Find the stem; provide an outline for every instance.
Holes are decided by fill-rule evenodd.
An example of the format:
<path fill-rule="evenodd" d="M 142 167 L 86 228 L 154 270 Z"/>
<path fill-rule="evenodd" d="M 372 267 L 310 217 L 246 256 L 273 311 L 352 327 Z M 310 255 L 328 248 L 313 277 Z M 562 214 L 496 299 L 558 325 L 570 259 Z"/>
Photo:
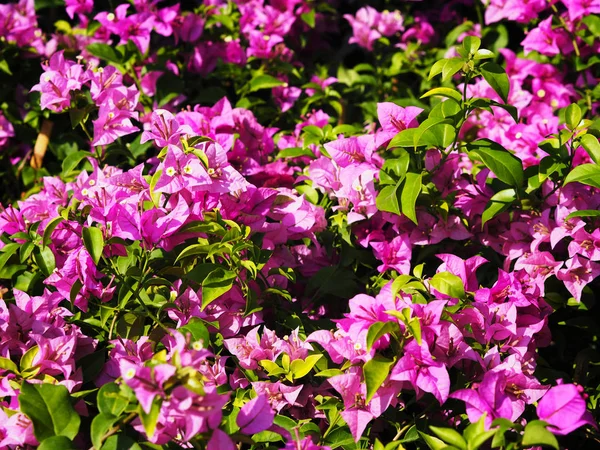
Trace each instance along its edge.
<path fill-rule="evenodd" d="M 574 50 L 577 57 L 580 57 L 580 50 L 578 46 L 575 34 L 570 30 L 567 24 L 562 16 L 560 15 L 558 10 L 554 4 L 550 4 L 551 8 L 553 12 L 558 18 L 560 22 L 562 27 L 569 33 Z"/>

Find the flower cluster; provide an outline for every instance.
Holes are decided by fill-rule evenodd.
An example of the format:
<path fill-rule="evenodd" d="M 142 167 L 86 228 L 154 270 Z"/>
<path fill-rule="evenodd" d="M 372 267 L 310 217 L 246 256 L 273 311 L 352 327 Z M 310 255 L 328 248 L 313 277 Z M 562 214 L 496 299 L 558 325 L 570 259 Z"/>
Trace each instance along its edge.
<path fill-rule="evenodd" d="M 26 0 L 0 7 L 0 81 L 11 87 L 0 94 L 0 448 L 201 448 L 207 450 L 297 450 L 500 447 L 510 449 L 541 445 L 578 447 L 584 439 L 598 439 L 598 320 L 595 302 L 600 279 L 600 155 L 597 76 L 599 6 L 595 0 L 402 2 L 395 11 L 384 10 L 385 1 L 362 7 L 344 1 L 270 0 L 210 0 L 198 5 L 157 0 L 118 1 L 110 11 L 92 0 L 64 0 L 64 5 Z"/>

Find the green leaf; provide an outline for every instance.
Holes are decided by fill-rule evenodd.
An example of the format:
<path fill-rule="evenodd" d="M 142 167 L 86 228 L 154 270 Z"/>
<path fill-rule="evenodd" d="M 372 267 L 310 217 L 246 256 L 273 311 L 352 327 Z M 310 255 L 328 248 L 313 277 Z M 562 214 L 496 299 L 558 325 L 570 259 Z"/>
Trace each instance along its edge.
<path fill-rule="evenodd" d="M 93 446 L 97 449 L 101 448 L 103 440 L 107 433 L 113 426 L 118 419 L 118 418 L 110 414 L 100 413 L 93 418 L 91 425 L 91 430 L 90 434 Z"/>
<path fill-rule="evenodd" d="M 481 40 L 479 37 L 475 36 L 467 35 L 464 39 L 462 44 L 464 49 L 471 55 L 475 55 L 476 53 L 479 49 L 481 45 Z"/>
<path fill-rule="evenodd" d="M 37 448 L 40 450 L 78 450 L 72 441 L 72 440 L 67 437 L 63 436 L 54 436 L 44 440 Z"/>
<path fill-rule="evenodd" d="M 90 112 L 88 108 L 77 108 L 75 109 L 69 109 L 69 115 L 72 129 L 75 129 L 78 125 L 86 120 Z"/>
<path fill-rule="evenodd" d="M 441 272 L 434 275 L 429 282 L 430 286 L 440 292 L 453 298 L 461 299 L 465 297 L 464 285 L 461 279 L 457 276 L 449 272 Z"/>
<path fill-rule="evenodd" d="M 0 271 L 4 267 L 10 258 L 21 248 L 21 244 L 15 243 L 11 243 L 5 245 L 0 251 L 1 252 L 0 257 Z"/>
<path fill-rule="evenodd" d="M 530 422 L 526 425 L 523 437 L 522 444 L 524 447 L 528 447 L 536 445 L 545 445 L 550 446 L 557 450 L 559 450 L 559 445 L 557 439 L 551 432 L 546 429 L 546 422 L 535 420 Z"/>
<path fill-rule="evenodd" d="M 405 149 L 398 149 L 397 151 L 400 155 L 396 158 L 386 160 L 383 165 L 380 171 L 380 184 L 396 184 L 404 178 L 407 172 L 410 162 L 410 155 Z"/>
<path fill-rule="evenodd" d="M 315 355 L 310 355 L 304 360 L 295 360 L 291 362 L 291 371 L 294 379 L 298 379 L 303 377 L 307 375 L 312 369 L 315 365 L 322 357 L 322 355 L 317 354 Z"/>
<path fill-rule="evenodd" d="M 507 210 L 510 206 L 516 199 L 516 191 L 511 188 L 509 189 L 503 190 L 497 193 L 491 198 L 486 207 L 482 215 L 482 227 L 488 221 L 495 217 L 499 214 Z"/>
<path fill-rule="evenodd" d="M 101 448 L 101 450 L 143 450 L 132 438 L 123 434 L 118 434 L 109 437 Z"/>
<path fill-rule="evenodd" d="M 367 334 L 366 342 L 367 348 L 367 352 L 370 351 L 374 343 L 378 341 L 381 337 L 387 334 L 392 333 L 399 330 L 397 323 L 389 321 L 391 322 L 376 322 L 370 325 Z"/>
<path fill-rule="evenodd" d="M 5 59 L 1 59 L 3 60 L 0 60 L 0 70 L 11 76 L 13 75 L 11 71 L 7 61 Z"/>
<path fill-rule="evenodd" d="M 491 51 L 486 49 L 479 49 L 479 50 L 475 52 L 474 59 L 474 60 L 478 60 L 494 58 L 495 54 Z"/>
<path fill-rule="evenodd" d="M 152 404 L 150 412 L 146 413 L 140 404 L 138 410 L 139 416 L 145 431 L 149 439 L 152 439 L 156 430 L 156 428 L 160 412 L 162 400 L 155 398 Z"/>
<path fill-rule="evenodd" d="M 581 210 L 579 211 L 575 211 L 569 214 L 565 219 L 565 220 L 569 220 L 573 218 L 580 217 L 600 217 L 600 210 Z"/>
<path fill-rule="evenodd" d="M 448 98 L 453 100 L 460 105 L 462 101 L 462 96 L 457 90 L 443 87 L 438 87 L 440 88 L 435 88 L 428 91 L 420 97 L 421 99 L 426 98 L 432 96 L 440 96 Z"/>
<path fill-rule="evenodd" d="M 286 373 L 286 371 L 279 366 L 279 365 L 272 361 L 265 359 L 267 360 L 263 360 L 259 361 L 259 363 L 267 372 L 269 376 L 278 376 Z"/>
<path fill-rule="evenodd" d="M 600 188 L 600 165 L 594 164 L 584 164 L 576 167 L 568 174 L 564 181 L 564 185 L 574 182 L 578 182 L 580 183 L 598 188 Z"/>
<path fill-rule="evenodd" d="M 400 209 L 398 195 L 398 190 L 400 186 L 401 182 L 399 182 L 393 186 L 384 186 L 382 190 L 378 194 L 376 198 L 376 206 L 378 210 L 384 212 L 388 212 L 400 215 Z"/>
<path fill-rule="evenodd" d="M 228 270 L 221 268 L 217 268 L 208 274 L 208 276 L 202 281 L 202 309 L 206 308 L 206 306 L 231 289 L 236 276 L 236 274 Z"/>
<path fill-rule="evenodd" d="M 122 62 L 123 57 L 116 49 L 109 45 L 101 43 L 94 43 L 87 46 L 87 49 L 91 54 L 107 61 L 119 64 Z"/>
<path fill-rule="evenodd" d="M 582 147 L 586 150 L 590 157 L 596 164 L 600 164 L 600 144 L 597 138 L 590 134 L 584 134 L 580 139 L 580 143 Z"/>
<path fill-rule="evenodd" d="M 282 150 L 277 154 L 276 159 L 287 158 L 294 158 L 304 156 L 308 156 L 314 159 L 315 157 L 313 151 L 309 148 L 295 147 L 287 148 Z"/>
<path fill-rule="evenodd" d="M 448 81 L 451 77 L 461 70 L 465 62 L 460 58 L 455 57 L 453 58 L 449 58 L 444 65 L 442 72 L 442 82 Z"/>
<path fill-rule="evenodd" d="M 42 246 L 47 246 L 51 241 L 51 236 L 53 232 L 59 224 L 65 220 L 62 216 L 58 216 L 54 218 L 46 225 L 46 226 L 44 230 L 42 241 Z"/>
<path fill-rule="evenodd" d="M 469 155 L 476 155 L 496 176 L 500 180 L 512 186 L 517 187 L 522 185 L 524 177 L 524 173 L 521 160 L 508 151 L 498 143 L 487 139 L 481 139 L 475 141 L 468 145 Z"/>
<path fill-rule="evenodd" d="M 489 103 L 493 106 L 499 107 L 499 108 L 503 109 L 509 113 L 515 122 L 516 123 L 520 122 L 519 121 L 519 116 L 517 108 L 515 106 L 507 104 L 502 104 L 493 100 Z"/>
<path fill-rule="evenodd" d="M 425 441 L 428 447 L 432 450 L 442 450 L 446 448 L 447 446 L 448 445 L 441 440 L 435 437 L 426 434 L 420 431 L 418 431 L 419 434 Z"/>
<path fill-rule="evenodd" d="M 42 272 L 46 277 L 50 276 L 54 270 L 56 266 L 55 258 L 52 250 L 48 247 L 36 247 L 33 251 L 33 255 L 36 263 Z"/>
<path fill-rule="evenodd" d="M 414 317 L 406 322 L 406 325 L 409 330 L 414 337 L 417 342 L 417 343 L 420 347 L 422 340 L 422 331 L 419 317 Z"/>
<path fill-rule="evenodd" d="M 97 395 L 97 406 L 100 413 L 107 415 L 112 415 L 118 417 L 125 410 L 129 403 L 129 400 L 124 396 L 122 394 L 121 388 L 113 382 L 102 385 Z"/>
<path fill-rule="evenodd" d="M 19 366 L 21 371 L 29 370 L 32 366 L 33 361 L 35 357 L 39 351 L 39 346 L 35 345 L 26 351 L 22 356 L 20 360 Z"/>
<path fill-rule="evenodd" d="M 442 124 L 452 124 L 452 120 L 444 118 L 438 117 L 430 117 L 421 123 L 414 133 L 413 140 L 413 145 L 415 150 L 421 142 L 422 137 L 428 130 L 437 125 Z"/>
<path fill-rule="evenodd" d="M 70 439 L 74 439 L 79 430 L 80 422 L 80 417 L 71 404 L 69 393 L 66 387 L 61 385 L 43 384 L 31 384 L 24 381 L 21 387 L 21 391 L 18 397 L 21 411 L 29 417 L 33 424 L 35 437 L 41 442 L 48 438 L 55 436 L 64 436 Z"/>
<path fill-rule="evenodd" d="M 301 18 L 310 28 L 314 28 L 315 26 L 315 19 L 316 15 L 315 10 L 311 9 L 309 12 L 301 14 Z"/>
<path fill-rule="evenodd" d="M 259 75 L 253 78 L 250 82 L 250 86 L 249 93 L 254 92 L 263 89 L 274 88 L 272 87 L 282 86 L 286 84 L 285 82 L 269 75 Z"/>
<path fill-rule="evenodd" d="M 78 165 L 82 160 L 88 157 L 92 156 L 90 152 L 84 151 L 78 151 L 73 153 L 72 153 L 65 157 L 62 163 L 62 174 L 67 175 L 71 173 Z"/>
<path fill-rule="evenodd" d="M 508 76 L 503 68 L 499 65 L 493 62 L 488 62 L 481 65 L 479 69 L 484 78 L 505 103 L 507 103 L 510 90 L 510 84 Z"/>
<path fill-rule="evenodd" d="M 366 385 L 366 403 L 368 404 L 387 377 L 395 361 L 376 355 L 373 359 L 367 361 L 363 367 L 363 373 Z"/>
<path fill-rule="evenodd" d="M 402 213 L 413 222 L 418 225 L 416 213 L 416 202 L 422 188 L 422 175 L 409 172 L 406 176 L 401 193 L 400 199 L 401 209 Z"/>
<path fill-rule="evenodd" d="M 198 342 L 202 342 L 204 348 L 207 348 L 210 341 L 210 337 L 208 329 L 200 318 L 194 317 L 193 316 L 187 324 L 179 328 L 178 330 L 185 335 L 187 331 L 192 335 L 193 341 Z"/>
<path fill-rule="evenodd" d="M 581 121 L 582 117 L 582 112 L 578 104 L 573 103 L 568 106 L 565 111 L 565 122 L 569 130 L 575 130 L 579 125 Z"/>
<path fill-rule="evenodd" d="M 437 75 L 441 73 L 447 61 L 447 59 L 443 59 L 436 61 L 431 68 L 429 73 L 428 80 L 430 80 Z"/>
<path fill-rule="evenodd" d="M 485 421 L 486 413 L 484 413 L 477 422 L 471 424 L 464 430 L 463 435 L 467 442 L 468 450 L 477 450 L 478 448 L 495 434 L 496 430 L 485 431 Z"/>
<path fill-rule="evenodd" d="M 333 368 L 331 369 L 327 369 L 322 371 L 315 374 L 315 376 L 329 378 L 334 376 L 343 374 L 344 373 L 342 370 Z"/>
<path fill-rule="evenodd" d="M 0 358 L 0 369 L 8 371 L 13 373 L 18 374 L 19 372 L 17 365 L 11 360 L 9 358 L 1 357 Z"/>
<path fill-rule="evenodd" d="M 103 253 L 105 243 L 102 230 L 96 227 L 84 227 L 82 230 L 82 236 L 85 248 L 86 248 L 95 264 L 98 265 Z"/>
<path fill-rule="evenodd" d="M 463 437 L 463 436 L 453 429 L 449 428 L 443 428 L 432 426 L 428 427 L 433 431 L 435 435 L 448 444 L 463 450 L 467 450 L 467 443 Z"/>

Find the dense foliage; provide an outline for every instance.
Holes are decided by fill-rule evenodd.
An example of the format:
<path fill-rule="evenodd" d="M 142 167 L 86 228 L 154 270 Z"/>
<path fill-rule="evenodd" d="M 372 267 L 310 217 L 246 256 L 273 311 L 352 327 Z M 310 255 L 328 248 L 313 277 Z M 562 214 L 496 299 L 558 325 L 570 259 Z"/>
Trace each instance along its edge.
<path fill-rule="evenodd" d="M 276 449 L 301 450 L 360 449 L 597 448 L 600 389 L 599 316 L 600 239 L 599 0 L 442 0 L 414 1 L 233 0 L 181 1 L 23 0 L 0 7 L 0 449 Z"/>

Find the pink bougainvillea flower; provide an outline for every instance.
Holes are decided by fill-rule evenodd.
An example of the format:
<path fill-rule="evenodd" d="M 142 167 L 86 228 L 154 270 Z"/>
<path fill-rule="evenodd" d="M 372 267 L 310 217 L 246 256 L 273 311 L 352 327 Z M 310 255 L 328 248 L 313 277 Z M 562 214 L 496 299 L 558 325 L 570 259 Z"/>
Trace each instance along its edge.
<path fill-rule="evenodd" d="M 597 426 L 591 414 L 586 408 L 586 402 L 582 396 L 583 388 L 572 384 L 562 384 L 553 387 L 540 399 L 537 408 L 537 414 L 539 418 L 549 424 L 549 430 L 558 435 L 565 435 L 584 425 L 590 425 L 597 429 Z"/>
<path fill-rule="evenodd" d="M 405 234 L 397 236 L 389 242 L 371 242 L 370 244 L 374 251 L 375 257 L 383 263 L 377 268 L 379 272 L 384 272 L 389 269 L 393 269 L 397 271 L 401 274 L 406 274 L 410 273 L 411 245 L 409 235 Z"/>
<path fill-rule="evenodd" d="M 562 281 L 566 287 L 576 300 L 580 301 L 583 289 L 589 283 L 600 275 L 600 263 L 589 261 L 589 260 L 578 255 L 566 261 L 566 269 L 560 269 L 557 274 L 557 278 Z"/>
<path fill-rule="evenodd" d="M 249 435 L 255 434 L 267 429 L 272 425 L 275 414 L 268 401 L 267 396 L 263 394 L 251 400 L 242 407 L 236 419 L 236 423 L 240 428 L 240 432 Z"/>
<path fill-rule="evenodd" d="M 0 150 L 8 141 L 8 139 L 14 137 L 14 129 L 11 123 L 5 117 L 1 111 L 0 114 Z"/>
<path fill-rule="evenodd" d="M 356 43 L 367 50 L 372 51 L 374 47 L 374 42 L 383 35 L 379 32 L 377 28 L 379 24 L 381 13 L 375 9 L 369 6 L 358 9 L 356 16 L 354 16 L 347 14 L 343 17 L 351 24 L 353 31 L 353 36 L 349 39 L 349 44 Z M 384 31 L 386 28 L 384 25 Z"/>
<path fill-rule="evenodd" d="M 162 172 L 155 186 L 155 192 L 160 192 L 172 194 L 182 191 L 183 189 L 192 190 L 196 188 L 212 184 L 212 180 L 206 169 L 197 156 L 192 153 L 186 154 L 179 147 L 169 144 L 167 150 L 164 162 L 158 167 Z"/>
<path fill-rule="evenodd" d="M 539 23 L 539 25 L 528 33 L 526 37 L 521 43 L 524 49 L 526 55 L 532 51 L 536 51 L 541 54 L 549 56 L 553 56 L 559 54 L 567 54 L 574 50 L 569 36 L 563 29 L 552 29 L 552 22 L 553 16 L 551 16 Z"/>
<path fill-rule="evenodd" d="M 482 382 L 478 385 L 477 389 L 464 389 L 456 391 L 450 394 L 450 398 L 461 400 L 466 403 L 466 412 L 470 422 L 473 423 L 477 422 L 484 413 L 486 429 L 490 427 L 493 420 L 499 417 L 511 420 L 516 420 L 513 416 L 513 410 L 511 404 L 511 400 L 505 393 L 505 387 L 506 381 L 503 372 L 495 372 L 489 371 L 484 376 Z"/>
<path fill-rule="evenodd" d="M 235 445 L 227 433 L 219 429 L 215 429 L 207 445 L 206 450 L 235 450 L 236 446 Z"/>
<path fill-rule="evenodd" d="M 568 9 L 569 17 L 571 21 L 575 21 L 585 16 L 588 16 L 592 14 L 600 14 L 600 0 L 562 0 L 562 1 Z"/>
<path fill-rule="evenodd" d="M 432 393 L 441 405 L 447 400 L 450 390 L 450 381 L 447 369 L 442 363 L 435 361 L 429 351 L 427 343 L 423 341 L 420 346 L 415 340 L 412 340 L 405 345 L 404 351 L 404 355 L 393 368 L 390 376 L 390 380 L 399 381 L 409 381 L 417 392 L 418 396 L 422 395 L 422 391 Z"/>

